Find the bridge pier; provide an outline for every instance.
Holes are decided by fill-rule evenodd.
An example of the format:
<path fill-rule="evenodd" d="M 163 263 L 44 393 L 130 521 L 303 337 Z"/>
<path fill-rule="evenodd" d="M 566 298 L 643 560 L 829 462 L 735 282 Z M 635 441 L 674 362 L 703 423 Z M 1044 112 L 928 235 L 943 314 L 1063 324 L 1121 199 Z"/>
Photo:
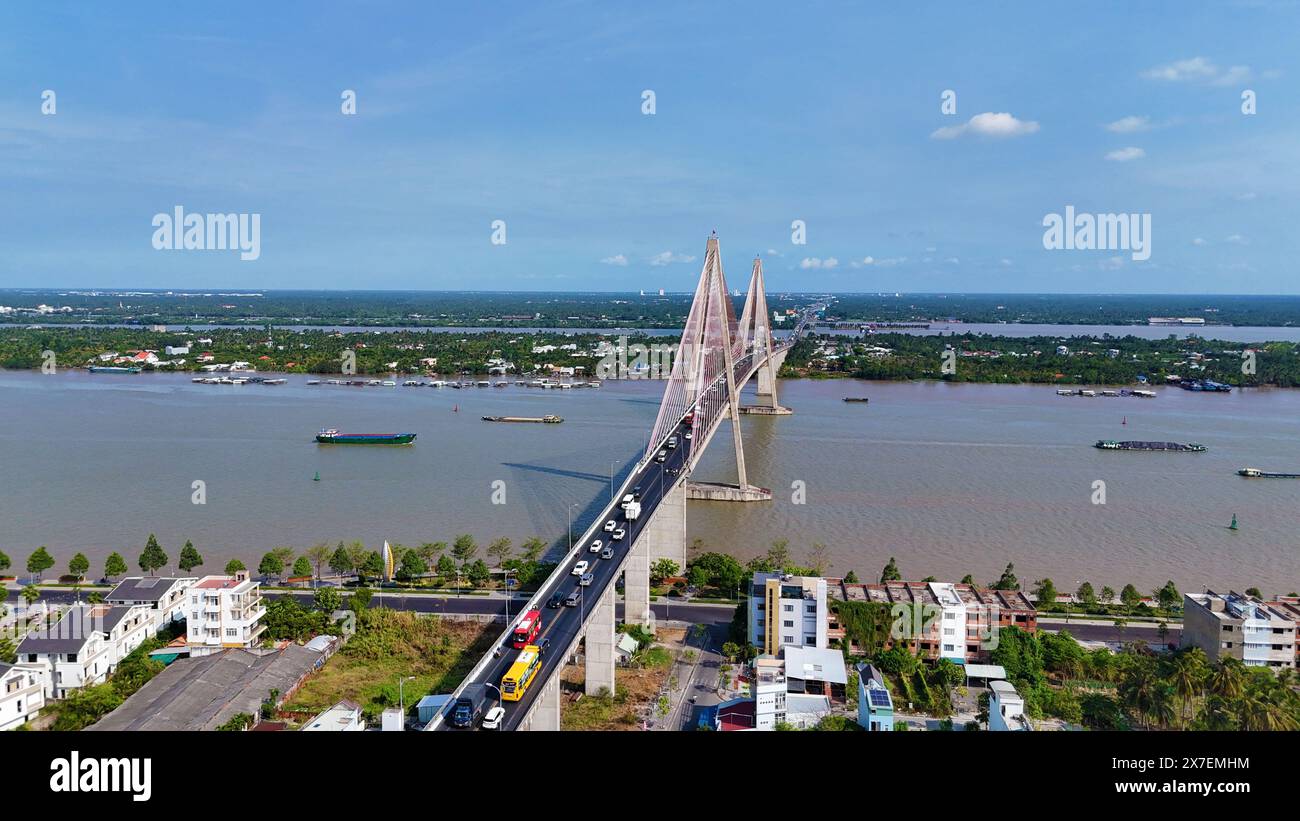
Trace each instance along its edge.
<path fill-rule="evenodd" d="M 643 626 L 653 625 L 653 618 L 650 607 L 649 557 L 648 538 L 642 538 L 637 541 L 624 566 L 624 603 L 625 623 Z"/>
<path fill-rule="evenodd" d="M 560 719 L 560 675 L 552 675 L 550 680 L 542 686 L 542 690 L 527 715 L 517 729 L 525 731 L 557 731 L 561 730 Z"/>
<path fill-rule="evenodd" d="M 615 663 L 614 650 L 616 638 L 614 587 L 611 583 L 591 611 L 585 636 L 585 691 L 587 695 L 595 695 L 604 690 L 612 697 L 615 693 Z"/>
<path fill-rule="evenodd" d="M 777 398 L 777 374 L 786 357 L 788 351 L 782 351 L 771 356 L 758 368 L 756 376 L 757 380 L 756 392 L 757 398 L 761 401 L 758 405 L 741 407 L 739 412 L 747 414 L 780 415 L 791 415 L 792 410 L 779 405 Z"/>
<path fill-rule="evenodd" d="M 666 558 L 676 562 L 681 571 L 685 571 L 687 546 L 686 516 L 687 482 L 682 482 L 664 496 L 655 511 L 649 525 L 643 532 L 639 540 L 647 545 L 647 588 L 648 584 L 648 564 Z"/>

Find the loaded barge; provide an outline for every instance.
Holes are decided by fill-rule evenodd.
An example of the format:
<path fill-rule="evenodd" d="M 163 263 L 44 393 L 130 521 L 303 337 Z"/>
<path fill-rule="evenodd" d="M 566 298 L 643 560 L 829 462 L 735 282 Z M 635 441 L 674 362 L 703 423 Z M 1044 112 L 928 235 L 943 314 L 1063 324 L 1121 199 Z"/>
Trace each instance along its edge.
<path fill-rule="evenodd" d="M 1093 446 L 1099 449 L 1118 450 L 1195 452 L 1203 452 L 1207 450 L 1206 446 L 1195 443 L 1155 442 L 1133 441 L 1100 440 Z"/>
<path fill-rule="evenodd" d="M 1248 478 L 1300 478 L 1300 473 L 1288 473 L 1270 472 L 1248 467 L 1237 471 L 1238 475 Z"/>
<path fill-rule="evenodd" d="M 316 435 L 316 442 L 324 444 L 374 444 L 403 445 L 412 443 L 417 435 L 413 433 L 342 433 L 335 429 L 323 429 Z"/>
<path fill-rule="evenodd" d="M 499 422 L 523 422 L 557 424 L 564 421 L 562 417 L 555 415 L 548 415 L 541 417 L 490 416 L 481 416 L 482 421 Z"/>
<path fill-rule="evenodd" d="M 865 403 L 869 402 L 869 397 L 844 397 L 843 400 L 845 402 L 854 402 Z"/>

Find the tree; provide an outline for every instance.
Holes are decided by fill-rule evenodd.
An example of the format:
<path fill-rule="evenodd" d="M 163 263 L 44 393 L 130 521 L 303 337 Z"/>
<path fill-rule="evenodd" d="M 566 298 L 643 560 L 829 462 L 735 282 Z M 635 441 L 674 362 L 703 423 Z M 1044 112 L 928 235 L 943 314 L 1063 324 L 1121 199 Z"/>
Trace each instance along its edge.
<path fill-rule="evenodd" d="M 402 581 L 409 582 L 427 572 L 427 566 L 416 550 L 412 549 L 407 549 L 402 556 L 401 562 L 395 573 L 396 578 Z"/>
<path fill-rule="evenodd" d="M 348 597 L 347 603 L 349 608 L 355 612 L 361 612 L 368 608 L 373 596 L 373 591 L 367 588 L 362 587 L 356 589 L 354 593 Z"/>
<path fill-rule="evenodd" d="M 1014 571 L 1014 564 L 1009 562 L 998 581 L 992 585 L 993 589 L 1010 591 L 1020 589 L 1020 585 Z"/>
<path fill-rule="evenodd" d="M 496 562 L 496 566 L 500 567 L 510 556 L 513 551 L 512 541 L 504 536 L 491 542 L 486 551 L 489 557 L 493 558 Z"/>
<path fill-rule="evenodd" d="M 258 571 L 262 576 L 278 578 L 283 575 L 284 567 L 282 559 L 274 551 L 264 554 L 259 564 Z"/>
<path fill-rule="evenodd" d="M 652 563 L 649 569 L 652 584 L 661 584 L 665 579 L 676 575 L 680 568 L 674 560 L 663 558 Z"/>
<path fill-rule="evenodd" d="M 284 546 L 272 547 L 271 553 L 277 557 L 283 566 L 290 566 L 295 556 L 295 551 L 292 547 Z"/>
<path fill-rule="evenodd" d="M 456 562 L 448 555 L 445 554 L 438 559 L 436 567 L 437 572 L 441 578 L 449 578 L 456 574 Z"/>
<path fill-rule="evenodd" d="M 0 634 L 0 662 L 8 664 L 14 664 L 17 660 L 17 650 L 15 645 L 8 635 Z"/>
<path fill-rule="evenodd" d="M 1086 606 L 1092 606 L 1096 604 L 1096 595 L 1093 587 L 1090 582 L 1084 581 L 1078 589 L 1076 594 L 1079 600 Z"/>
<path fill-rule="evenodd" d="M 370 551 L 365 558 L 363 563 L 359 569 L 362 577 L 382 577 L 385 570 L 384 559 L 378 551 Z"/>
<path fill-rule="evenodd" d="M 1245 593 L 1248 596 L 1258 599 L 1262 599 L 1263 596 L 1259 588 L 1253 586 L 1246 588 Z M 1168 582 L 1167 584 L 1172 584 L 1172 582 Z"/>
<path fill-rule="evenodd" d="M 303 554 L 314 568 L 316 578 L 319 580 L 322 575 L 322 569 L 331 558 L 331 551 L 329 547 L 326 543 L 321 542 L 309 547 Z"/>
<path fill-rule="evenodd" d="M 90 567 L 90 563 L 87 557 L 83 553 L 77 552 L 69 563 L 69 574 L 75 576 L 79 580 L 83 579 Z"/>
<path fill-rule="evenodd" d="M 1036 587 L 1034 593 L 1037 599 L 1037 604 L 1040 609 L 1048 609 L 1056 603 L 1057 592 L 1053 582 L 1050 578 L 1045 578 L 1036 582 Z"/>
<path fill-rule="evenodd" d="M 1172 580 L 1167 580 L 1166 584 L 1162 587 L 1154 591 L 1154 596 L 1162 609 L 1169 610 L 1178 606 L 1182 603 L 1182 597 Z"/>
<path fill-rule="evenodd" d="M 809 568 L 812 572 L 812 576 L 824 576 L 828 570 L 832 567 L 832 562 L 830 561 L 827 546 L 823 543 L 819 542 L 815 542 L 812 547 L 808 556 Z"/>
<path fill-rule="evenodd" d="M 478 547 L 472 535 L 468 534 L 461 534 L 454 539 L 453 548 L 453 556 L 459 563 L 463 565 L 473 559 L 477 553 Z"/>
<path fill-rule="evenodd" d="M 231 559 L 226 565 L 224 569 L 225 574 L 229 576 L 233 576 L 242 571 L 246 571 L 246 567 L 242 561 L 238 559 Z"/>
<path fill-rule="evenodd" d="M 42 545 L 30 555 L 27 561 L 26 566 L 28 573 L 32 574 L 35 580 L 39 581 L 43 572 L 54 566 L 55 561 L 48 551 L 46 547 Z"/>
<path fill-rule="evenodd" d="M 447 549 L 447 542 L 437 541 L 439 542 L 427 542 L 423 543 L 416 549 L 418 554 L 427 566 L 432 566 L 440 555 Z"/>
<path fill-rule="evenodd" d="M 490 579 L 490 571 L 486 563 L 482 559 L 477 559 L 468 566 L 467 571 L 467 576 L 470 582 L 476 587 L 486 584 Z"/>
<path fill-rule="evenodd" d="M 122 555 L 116 551 L 112 551 L 104 561 L 104 573 L 105 577 L 112 578 L 116 575 L 120 575 L 127 572 L 126 559 L 122 559 Z"/>
<path fill-rule="evenodd" d="M 901 575 L 898 568 L 895 557 L 891 556 L 883 570 L 879 582 L 883 584 L 890 581 L 896 581 L 901 580 Z"/>
<path fill-rule="evenodd" d="M 1110 586 L 1103 586 L 1101 590 L 1099 601 L 1102 603 L 1108 605 L 1113 603 L 1115 599 L 1115 592 Z"/>
<path fill-rule="evenodd" d="M 339 609 L 342 604 L 342 596 L 339 591 L 331 587 L 320 587 L 313 593 L 313 604 L 315 608 L 325 613 L 330 614 Z"/>
<path fill-rule="evenodd" d="M 972 574 L 969 573 L 963 576 L 960 583 L 967 585 L 975 585 L 974 579 Z"/>
<path fill-rule="evenodd" d="M 1126 584 L 1120 594 L 1121 602 L 1127 607 L 1132 608 L 1137 606 L 1141 601 L 1141 596 L 1133 584 Z"/>
<path fill-rule="evenodd" d="M 547 545 L 545 541 L 538 537 L 534 536 L 525 541 L 522 546 L 523 554 L 522 559 L 528 563 L 533 563 L 538 561 L 546 549 Z"/>
<path fill-rule="evenodd" d="M 352 562 L 351 556 L 344 545 L 340 542 L 337 548 L 330 558 L 329 565 L 332 571 L 337 575 L 342 576 L 347 575 L 352 573 L 354 569 Z"/>
<path fill-rule="evenodd" d="M 28 584 L 22 588 L 21 595 L 29 611 L 32 606 L 39 598 L 41 594 L 39 588 L 32 584 Z"/>
<path fill-rule="evenodd" d="M 138 565 L 142 571 L 147 572 L 152 576 L 159 569 L 166 565 L 169 559 L 167 555 L 159 544 L 155 536 L 151 533 L 148 538 L 146 545 L 138 560 Z"/>
<path fill-rule="evenodd" d="M 775 571 L 782 572 L 790 563 L 790 553 L 788 545 L 788 539 L 782 538 L 774 541 L 767 552 L 766 556 L 767 560 Z"/>
<path fill-rule="evenodd" d="M 10 557 L 2 551 L 0 551 L 0 571 L 5 571 L 9 569 L 11 565 Z"/>
<path fill-rule="evenodd" d="M 294 577 L 311 577 L 313 572 L 312 563 L 306 556 L 300 556 L 294 562 L 292 566 L 292 573 Z"/>
<path fill-rule="evenodd" d="M 854 570 L 850 570 L 844 577 L 844 582 L 850 584 L 856 584 L 860 582 Z"/>
<path fill-rule="evenodd" d="M 194 547 L 191 541 L 187 539 L 181 551 L 178 562 L 178 566 L 180 570 L 187 573 L 204 563 L 202 557 Z"/>
<path fill-rule="evenodd" d="M 347 546 L 347 550 L 351 560 L 351 565 L 354 571 L 359 571 L 365 564 L 370 554 L 362 541 L 354 541 Z"/>

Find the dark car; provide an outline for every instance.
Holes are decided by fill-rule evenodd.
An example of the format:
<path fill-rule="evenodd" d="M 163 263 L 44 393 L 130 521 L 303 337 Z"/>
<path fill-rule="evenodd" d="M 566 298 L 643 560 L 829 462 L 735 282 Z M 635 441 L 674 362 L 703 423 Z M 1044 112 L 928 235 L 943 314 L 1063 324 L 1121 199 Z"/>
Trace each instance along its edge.
<path fill-rule="evenodd" d="M 605 547 L 600 554 L 602 559 L 612 559 L 614 555 L 614 551 L 612 547 Z"/>
<path fill-rule="evenodd" d="M 545 656 L 549 650 L 551 639 L 548 637 L 543 639 L 537 644 L 539 656 Z"/>
<path fill-rule="evenodd" d="M 557 592 L 548 599 L 547 607 L 552 608 L 558 608 L 564 604 L 565 595 Z"/>
<path fill-rule="evenodd" d="M 573 591 L 564 600 L 564 605 L 568 607 L 576 607 L 580 601 L 581 595 L 579 591 Z"/>

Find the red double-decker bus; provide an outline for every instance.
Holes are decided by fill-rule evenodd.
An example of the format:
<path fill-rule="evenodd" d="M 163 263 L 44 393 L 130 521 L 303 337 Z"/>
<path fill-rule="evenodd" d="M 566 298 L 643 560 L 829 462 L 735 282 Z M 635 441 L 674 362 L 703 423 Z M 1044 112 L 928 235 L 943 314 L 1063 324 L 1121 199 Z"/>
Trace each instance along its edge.
<path fill-rule="evenodd" d="M 695 413 L 692 411 L 686 414 L 683 419 L 683 423 L 688 427 L 693 427 Z"/>
<path fill-rule="evenodd" d="M 541 612 L 537 610 L 529 610 L 515 628 L 512 644 L 515 649 L 523 649 L 526 645 L 534 644 L 536 638 L 540 632 L 542 624 Z"/>

